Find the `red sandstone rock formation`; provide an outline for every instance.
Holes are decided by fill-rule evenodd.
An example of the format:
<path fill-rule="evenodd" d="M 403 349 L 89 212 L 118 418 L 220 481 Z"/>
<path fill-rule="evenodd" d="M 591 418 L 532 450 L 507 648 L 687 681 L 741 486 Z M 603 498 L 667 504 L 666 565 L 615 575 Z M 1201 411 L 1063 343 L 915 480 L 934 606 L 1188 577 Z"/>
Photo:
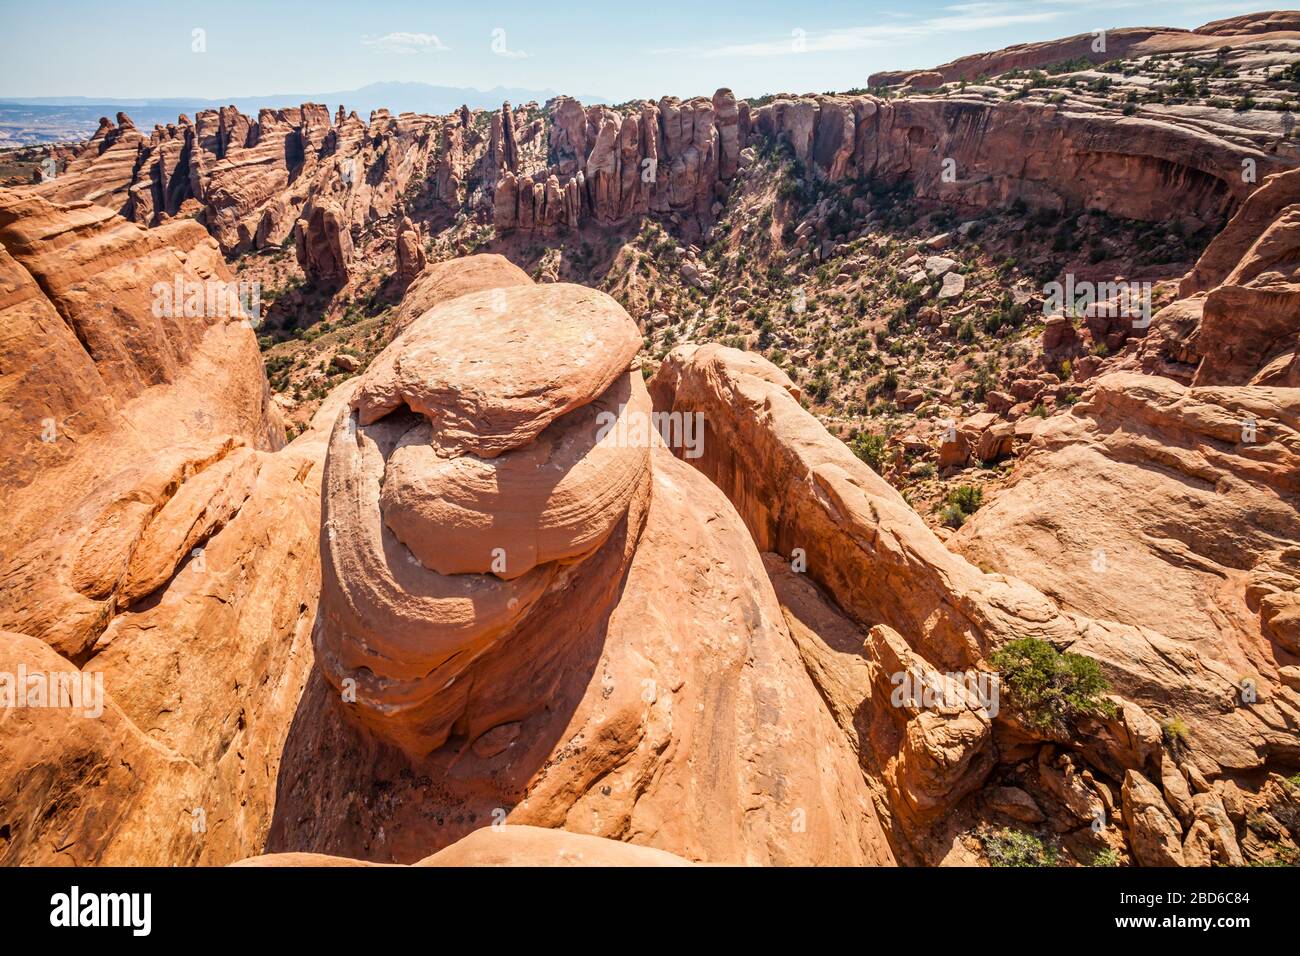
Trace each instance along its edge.
<path fill-rule="evenodd" d="M 1163 779 L 1166 792 L 1185 780 L 1204 793 L 1237 773 L 1286 764 L 1295 756 L 1300 699 L 1279 672 L 1294 660 L 1295 556 L 1276 545 L 1297 535 L 1295 390 L 1254 388 L 1192 390 L 1149 375 L 1099 379 L 1091 401 L 1041 425 L 1015 484 L 979 512 L 957 536 L 959 550 L 1000 573 L 986 573 L 945 548 L 889 486 L 828 435 L 796 402 L 786 376 L 762 360 L 712 345 L 675 349 L 651 386 L 657 408 L 705 414 L 710 438 L 695 465 L 727 491 L 763 551 L 797 641 L 823 696 L 855 743 L 891 823 L 896 853 L 933 861 L 946 852 L 953 831 L 923 827 L 937 813 L 951 826 L 972 810 L 969 795 L 989 771 L 988 734 L 973 709 L 905 715 L 890 706 L 878 674 L 902 671 L 910 654 L 919 669 L 983 668 L 994 650 L 1013 638 L 1037 636 L 1099 660 L 1121 696 L 1118 721 L 1084 729 L 1069 743 L 1100 779 L 1079 789 L 1049 765 L 1035 775 L 1059 800 L 1075 788 L 1082 809 L 1124 787 L 1128 832 L 1102 830 L 1147 863 L 1145 817 L 1135 809 L 1142 780 Z M 1042 739 L 1005 710 L 993 721 L 999 759 L 1012 762 Z M 1194 728 L 1184 750 L 1160 756 L 1158 726 L 1150 715 L 1177 716 Z M 1253 413 L 1271 424 L 1259 447 L 1239 450 L 1240 418 Z M 1239 839 L 1231 827 L 1205 859 L 1233 859 Z M 1240 674 L 1249 674 L 1260 697 L 1250 706 L 1226 704 L 1241 695 Z M 792 563 L 824 590 L 808 588 Z"/>
<path fill-rule="evenodd" d="M 1240 174 L 1243 159 L 1256 163 L 1258 179 L 1294 165 L 1273 134 L 1247 126 L 1230 130 L 1186 116 L 1123 116 L 1079 100 L 1058 104 L 994 101 L 972 94 L 882 100 L 871 96 L 780 96 L 755 111 L 723 88 L 708 99 L 646 101 L 636 108 L 589 107 L 560 96 L 542 112 L 533 104 L 493 112 L 487 132 L 477 131 L 467 109 L 443 118 L 376 111 L 367 122 L 316 104 L 261 112 L 255 123 L 230 106 L 157 131 L 147 140 L 123 117 L 118 128 L 106 123 L 58 181 L 35 187 L 54 198 L 103 200 L 138 222 L 154 224 L 184 212 L 197 212 L 226 253 L 282 243 L 317 197 L 331 195 L 349 228 L 363 229 L 394 214 L 410 183 L 423 181 L 445 209 L 488 219 L 501 231 L 577 229 L 586 223 L 615 224 L 646 214 L 670 220 L 688 239 L 712 225 L 745 145 L 769 137 L 788 143 L 808 175 L 839 181 L 860 175 L 887 184 L 911 183 L 919 197 L 974 210 L 1017 201 L 1069 213 L 1087 209 L 1152 221 L 1179 215 L 1192 228 L 1230 216 L 1254 186 Z M 1197 50 L 1292 38 L 1294 23 L 1286 14 L 1211 23 L 1201 31 L 1109 30 L 1105 53 L 1092 53 L 1092 34 L 967 58 L 928 74 L 898 74 L 917 90 L 944 81 L 1085 56 L 1104 59 L 1176 50 Z"/>
<path fill-rule="evenodd" d="M 399 224 L 395 243 L 397 264 L 396 277 L 404 287 L 417 277 L 425 267 L 427 261 L 420 232 L 408 217 L 404 216 Z"/>
<path fill-rule="evenodd" d="M 1262 174 L 1289 169 L 1289 162 L 1234 141 L 1197 130 L 1096 111 L 1026 103 L 988 103 L 976 97 L 910 98 L 899 100 L 839 96 L 778 100 L 755 111 L 753 123 L 758 131 L 788 143 L 799 161 L 834 182 L 857 174 L 888 183 L 910 182 L 917 196 L 975 209 L 1024 200 L 1031 206 L 1071 212 L 1090 209 L 1147 221 L 1188 215 L 1203 223 L 1225 219 L 1254 188 L 1241 177 L 1241 159 L 1253 158 Z"/>
<path fill-rule="evenodd" d="M 104 694 L 100 719 L 66 708 L 27 708 L 8 712 L 0 739 L 0 796 L 7 836 L 3 862 L 56 864 L 228 862 L 258 850 L 267 831 L 275 771 L 287 726 L 309 664 L 308 640 L 319 585 L 314 547 L 323 434 L 313 431 L 282 450 L 283 435 L 269 398 L 253 333 L 242 312 L 190 315 L 160 307 L 159 286 L 232 279 L 211 237 L 189 220 L 146 231 L 101 207 L 0 194 L 0 268 L 5 404 L 12 412 L 0 482 L 5 502 L 0 577 L 0 669 L 98 676 Z"/>
<path fill-rule="evenodd" d="M 678 867 L 691 865 L 690 861 L 666 852 L 625 842 L 548 828 L 513 824 L 480 828 L 441 850 L 411 865 L 422 867 L 510 866 L 549 867 Z M 288 852 L 251 857 L 232 865 L 244 867 L 269 867 L 301 866 L 318 867 L 353 866 L 387 866 L 356 859 L 312 853 Z"/>
<path fill-rule="evenodd" d="M 326 201 L 314 205 L 305 219 L 299 219 L 295 227 L 295 249 L 299 264 L 310 281 L 330 285 L 342 285 L 347 282 L 353 254 L 352 239 L 344 216 L 336 204 Z"/>
<path fill-rule="evenodd" d="M 853 755 L 802 668 L 752 540 L 722 495 L 643 430 L 650 405 L 640 374 L 628 367 L 641 341 L 632 320 L 607 296 L 577 287 L 523 285 L 454 298 L 420 317 L 370 368 L 336 427 L 327 466 L 322 610 L 315 638 L 319 668 L 288 746 L 271 849 L 335 853 L 377 860 L 413 861 L 498 817 L 665 848 L 691 859 L 721 862 L 887 862 L 892 856 Z M 387 794 L 358 825 L 344 823 L 343 804 L 379 787 Z"/>
<path fill-rule="evenodd" d="M 102 127 L 59 181 L 0 195 L 0 387 L 11 414 L 1 468 L 0 667 L 103 677 L 102 715 L 90 721 L 64 708 L 17 708 L 0 731 L 0 861 L 28 863 L 228 863 L 273 865 L 399 862 L 424 865 L 966 862 L 961 837 L 989 819 L 1048 825 L 1081 861 L 1105 847 L 1144 865 L 1242 865 L 1296 835 L 1268 813 L 1297 799 L 1276 771 L 1300 760 L 1300 315 L 1295 285 L 1298 175 L 1255 138 L 1062 107 L 963 98 L 780 97 L 753 112 L 725 91 L 621 111 L 560 98 L 545 117 L 505 105 L 482 136 L 465 110 L 450 119 L 266 109 L 255 123 L 229 107 L 141 135 L 125 117 Z M 346 283 L 353 230 L 398 216 L 408 184 L 425 176 L 443 205 L 488 214 L 503 230 L 611 225 L 645 213 L 677 218 L 684 232 L 706 225 L 753 135 L 784 141 L 811 177 L 910 182 L 920 197 L 976 207 L 1013 201 L 1152 219 L 1232 217 L 1141 343 L 1112 362 L 1070 410 L 1024 430 L 1027 449 L 1002 490 L 944 544 L 894 490 L 802 409 L 795 384 L 766 360 L 715 345 L 678 347 L 645 387 L 635 324 L 609 296 L 571 285 L 538 285 L 497 255 L 427 265 L 414 224 L 396 222 L 397 275 L 408 286 L 391 346 L 329 400 L 306 433 L 286 446 L 245 315 L 177 310 L 185 284 L 232 279 L 220 253 L 278 243 L 294 228 L 299 262 L 313 281 Z M 1111 682 L 1113 711 L 1045 730 L 944 676 L 942 707 L 894 696 L 898 676 L 989 670 L 996 650 L 1027 635 L 1096 659 Z M 1224 20 L 1193 33 L 1116 31 L 1121 49 L 1211 48 L 1266 31 L 1287 40 L 1294 15 Z M 966 417 L 940 464 L 1007 457 L 1021 431 L 992 411 Z M 706 439 L 697 458 L 645 426 L 652 411 L 703 418 Z M 961 72 L 1057 59 L 1077 38 L 949 65 Z M 1042 386 L 1030 381 L 988 401 L 1002 411 Z M 1066 347 L 1077 330 L 1051 321 L 1043 348 Z M 1270 175 L 1257 190 L 1237 173 L 1245 158 Z"/>
<path fill-rule="evenodd" d="M 1234 46 L 1261 34 L 1283 41 L 1300 38 L 1300 18 L 1293 11 L 1253 14 L 1211 22 L 1195 30 L 1138 27 L 1106 30 L 1103 44 L 1096 31 L 1056 40 L 1015 45 L 996 51 L 967 56 L 933 68 L 943 82 L 971 81 L 1017 69 L 1035 69 L 1064 61 L 1082 58 L 1097 64 L 1120 58 L 1131 58 L 1177 50 L 1214 50 L 1223 46 Z M 869 75 L 868 86 L 874 87 L 908 84 L 918 73 L 906 71 L 884 71 Z"/>

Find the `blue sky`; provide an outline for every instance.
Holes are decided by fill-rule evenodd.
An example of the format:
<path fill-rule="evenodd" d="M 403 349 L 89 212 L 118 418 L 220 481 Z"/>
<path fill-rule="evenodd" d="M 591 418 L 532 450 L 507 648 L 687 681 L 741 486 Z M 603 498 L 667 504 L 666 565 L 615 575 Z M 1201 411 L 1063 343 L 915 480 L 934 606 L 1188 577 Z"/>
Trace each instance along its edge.
<path fill-rule="evenodd" d="M 1148 25 L 1191 27 L 1213 19 L 1269 8 L 1262 4 L 1187 0 L 993 0 L 978 2 L 871 0 L 749 0 L 743 3 L 642 0 L 554 4 L 531 2 L 437 2 L 224 0 L 199 4 L 168 0 L 46 0 L 42 3 L 5 0 L 0 5 L 0 96 L 225 97 L 337 91 L 380 81 L 419 81 L 448 86 L 509 86 L 603 95 L 616 102 L 635 97 L 706 94 L 727 85 L 743 97 L 772 92 L 814 92 L 863 86 L 873 71 L 927 67 L 969 53 L 1118 26 Z M 206 52 L 193 52 L 195 29 L 205 30 Z"/>

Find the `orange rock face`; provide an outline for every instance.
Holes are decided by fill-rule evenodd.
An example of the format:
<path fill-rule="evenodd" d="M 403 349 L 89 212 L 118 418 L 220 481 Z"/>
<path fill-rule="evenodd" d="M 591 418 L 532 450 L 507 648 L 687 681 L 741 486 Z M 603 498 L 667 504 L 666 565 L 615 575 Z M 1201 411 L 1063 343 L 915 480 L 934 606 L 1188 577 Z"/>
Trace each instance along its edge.
<path fill-rule="evenodd" d="M 1164 763 L 1165 808 L 1158 790 L 1139 778 L 1123 780 L 1124 811 L 1138 862 L 1194 865 L 1241 860 L 1235 831 L 1207 801 L 1207 780 L 1263 771 L 1294 759 L 1300 700 L 1287 676 L 1300 654 L 1300 566 L 1294 542 L 1300 531 L 1300 394 L 1293 383 L 1297 338 L 1292 259 L 1294 172 L 1268 178 L 1208 249 L 1181 287 L 1185 296 L 1157 314 L 1150 354 L 1186 350 L 1180 361 L 1195 364 L 1190 386 L 1167 378 L 1123 372 L 1101 375 L 1070 413 L 1042 422 L 1010 486 L 960 530 L 951 545 L 976 561 L 1032 582 L 1074 613 L 1138 626 L 1126 635 L 1109 623 L 1072 646 L 1102 662 L 1118 693 L 1169 722 L 1190 728 Z M 1183 777 L 1197 790 L 1195 814 Z"/>
<path fill-rule="evenodd" d="M 0 559 L 0 649 L 6 674 L 19 667 L 98 683 L 102 717 L 85 717 L 85 707 L 14 710 L 0 745 L 7 833 L 2 857 L 9 863 L 223 863 L 255 852 L 265 837 L 279 752 L 310 662 L 309 637 L 319 587 L 315 545 L 324 432 L 308 432 L 288 447 L 270 403 L 252 329 L 242 313 L 188 315 L 166 303 L 157 288 L 231 279 L 212 239 L 192 222 L 147 231 L 96 206 L 0 197 L 5 367 L 27 370 L 4 385 L 15 412 L 3 476 L 5 549 Z"/>
<path fill-rule="evenodd" d="M 983 94 L 778 96 L 753 110 L 724 89 L 709 97 L 587 109 L 569 97 L 481 116 L 347 115 L 313 103 L 248 117 L 226 107 L 142 135 L 124 115 L 102 127 L 56 180 L 0 192 L 0 762 L 0 863 L 55 865 L 427 866 L 958 865 L 989 862 L 990 827 L 1029 829 L 1060 845 L 1069 860 L 1205 867 L 1285 860 L 1300 840 L 1293 772 L 1300 754 L 1300 169 L 1275 140 L 1172 113 L 1168 124 L 1070 102 L 986 101 Z M 538 281 L 500 254 L 431 263 L 406 205 L 422 178 L 432 185 L 410 208 L 500 232 L 498 248 L 518 252 L 511 230 L 614 229 L 641 215 L 663 218 L 686 245 L 710 228 L 759 141 L 785 147 L 813 181 L 908 186 L 922 202 L 1103 212 L 1151 221 L 1227 222 L 1142 338 L 1052 315 L 1035 341 L 1063 372 L 1020 378 L 964 408 L 937 453 L 941 470 L 1002 463 L 971 515 L 934 533 L 906 498 L 806 411 L 796 382 L 764 357 L 684 336 L 649 375 L 637 324 L 610 294 L 574 284 Z M 375 223 L 395 258 L 391 344 L 331 393 L 291 443 L 270 394 L 252 318 L 224 255 L 294 242 L 300 268 L 317 287 L 355 288 L 353 241 L 376 242 Z M 1295 40 L 1296 14 L 1274 13 L 1222 20 L 1196 31 L 1116 30 L 1110 56 Z M 920 91 L 950 79 L 1086 55 L 1080 36 L 878 79 Z M 957 227 L 912 257 L 920 277 L 963 279 Z M 924 427 L 902 434 L 893 475 L 935 439 Z M 898 405 L 919 410 L 929 392 L 898 388 Z M 1051 665 L 1024 677 L 1032 653 Z"/>
<path fill-rule="evenodd" d="M 271 847 L 409 862 L 495 819 L 571 830 L 667 849 L 691 859 L 725 862 L 886 862 L 892 855 L 852 752 L 802 670 L 757 551 L 721 493 L 666 452 L 655 434 L 616 427 L 650 413 L 641 376 L 628 370 L 640 340 L 630 319 L 611 299 L 575 286 L 505 288 L 500 313 L 491 313 L 491 291 L 452 300 L 418 318 L 360 381 L 350 410 L 336 424 L 327 466 L 322 610 L 315 637 L 321 681 L 312 682 L 289 743 Z M 358 790 L 402 793 L 369 811 L 360 827 L 343 826 L 336 810 Z M 392 401 L 394 374 L 434 360 L 417 378 L 437 390 Z M 483 366 L 500 374 L 479 380 Z"/>
<path fill-rule="evenodd" d="M 451 845 L 413 864 L 421 867 L 514 866 L 543 867 L 678 867 L 691 865 L 690 861 L 666 852 L 615 840 L 547 828 L 512 824 L 481 828 Z M 290 852 L 268 854 L 239 861 L 234 866 L 276 867 L 297 866 L 323 867 L 344 866 L 383 866 L 350 858 L 311 853 Z"/>
<path fill-rule="evenodd" d="M 639 423 L 651 410 L 641 376 L 630 368 L 640 340 L 632 322 L 612 300 L 578 287 L 520 285 L 451 298 L 413 323 L 364 377 L 328 403 L 317 426 L 280 451 L 258 366 L 233 345 L 253 337 L 242 317 L 187 322 L 195 343 L 147 381 L 138 370 L 149 353 L 112 353 L 101 369 L 74 338 L 56 374 L 74 400 L 107 380 L 96 417 L 78 419 L 78 448 L 27 440 L 44 458 L 39 487 L 7 482 L 17 519 L 40 513 L 64 533 L 29 536 L 5 568 L 6 665 L 102 679 L 101 718 L 86 737 L 79 716 L 60 709 L 24 711 L 23 733 L 0 748 L 8 780 L 40 780 L 5 799 L 16 814 L 7 860 L 102 862 L 228 862 L 270 846 L 295 850 L 342 850 L 358 858 L 415 861 L 496 818 L 666 848 L 689 859 L 741 862 L 889 862 L 893 853 L 853 751 L 803 670 L 757 551 L 726 500 Z M 5 208 L 7 311 L 15 355 L 65 328 L 82 287 L 112 263 L 119 298 L 152 289 L 151 256 L 225 270 L 202 235 L 189 253 L 91 207 L 66 209 L 31 199 Z M 392 778 L 410 797 L 353 828 L 343 815 L 301 813 Z M 77 240 L 117 250 L 80 274 L 68 264 L 81 247 L 46 248 L 41 236 L 70 234 L 59 218 L 81 216 Z M 321 539 L 327 570 L 319 614 L 314 540 L 326 418 L 334 417 Z M 203 396 L 210 419 L 169 418 L 179 433 L 127 424 L 167 403 L 179 409 Z M 528 841 L 494 859 L 539 860 L 549 853 L 617 862 L 599 842 L 573 852 Z M 32 775 L 73 755 L 103 785 L 89 792 L 75 773 Z M 315 621 L 317 674 L 300 697 L 313 657 L 305 642 Z M 37 283 L 16 256 L 68 283 Z M 202 375 L 220 376 L 224 389 L 202 391 Z M 50 496 L 47 484 L 80 491 Z M 193 226 L 165 227 L 183 238 Z"/>

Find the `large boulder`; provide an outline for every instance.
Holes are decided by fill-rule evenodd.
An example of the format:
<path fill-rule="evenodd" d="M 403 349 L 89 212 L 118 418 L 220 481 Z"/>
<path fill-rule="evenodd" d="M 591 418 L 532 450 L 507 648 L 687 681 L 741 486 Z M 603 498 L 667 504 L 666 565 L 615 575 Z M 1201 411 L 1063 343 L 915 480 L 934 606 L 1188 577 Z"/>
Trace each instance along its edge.
<path fill-rule="evenodd" d="M 633 322 L 611 298 L 582 287 L 525 285 L 450 299 L 417 319 L 361 377 L 352 404 L 336 422 L 326 466 L 321 609 L 314 636 L 317 666 L 285 750 L 271 848 L 410 863 L 494 820 L 553 827 L 656 847 L 696 860 L 737 863 L 884 863 L 893 858 L 853 752 L 803 669 L 754 544 L 730 504 L 704 478 L 664 450 L 658 432 L 647 431 L 649 404 L 641 375 L 630 367 L 641 339 Z"/>

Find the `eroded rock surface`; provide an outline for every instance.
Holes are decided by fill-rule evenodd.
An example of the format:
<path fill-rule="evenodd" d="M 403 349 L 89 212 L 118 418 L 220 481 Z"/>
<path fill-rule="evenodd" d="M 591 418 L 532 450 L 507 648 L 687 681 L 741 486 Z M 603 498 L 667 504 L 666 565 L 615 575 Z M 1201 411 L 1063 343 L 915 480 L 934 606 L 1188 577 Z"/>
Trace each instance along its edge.
<path fill-rule="evenodd" d="M 801 666 L 754 543 L 724 497 L 647 433 L 610 442 L 592 412 L 620 410 L 633 421 L 649 408 L 641 375 L 628 369 L 639 341 L 632 321 L 611 301 L 587 290 L 563 286 L 506 288 L 504 313 L 486 311 L 491 292 L 451 300 L 416 320 L 360 382 L 353 406 L 336 424 L 327 466 L 322 611 L 315 637 L 319 671 L 302 703 L 286 754 L 271 850 L 337 853 L 375 860 L 414 861 L 496 818 L 616 838 L 709 862 L 886 862 L 892 857 L 855 758 Z M 422 381 L 446 383 L 438 403 L 372 403 L 394 373 L 436 341 L 443 371 Z M 480 365 L 551 375 L 546 404 L 533 402 L 531 386 L 516 392 L 511 374 L 479 382 Z M 496 490 L 518 486 L 498 519 L 481 523 L 473 501 Z M 507 343 L 547 323 L 524 361 Z M 365 798 L 361 821 L 342 809 L 359 793 L 382 794 L 382 802 Z M 547 478 L 534 495 L 525 484 L 539 466 Z M 399 498 L 416 502 L 409 510 L 393 509 Z"/>

